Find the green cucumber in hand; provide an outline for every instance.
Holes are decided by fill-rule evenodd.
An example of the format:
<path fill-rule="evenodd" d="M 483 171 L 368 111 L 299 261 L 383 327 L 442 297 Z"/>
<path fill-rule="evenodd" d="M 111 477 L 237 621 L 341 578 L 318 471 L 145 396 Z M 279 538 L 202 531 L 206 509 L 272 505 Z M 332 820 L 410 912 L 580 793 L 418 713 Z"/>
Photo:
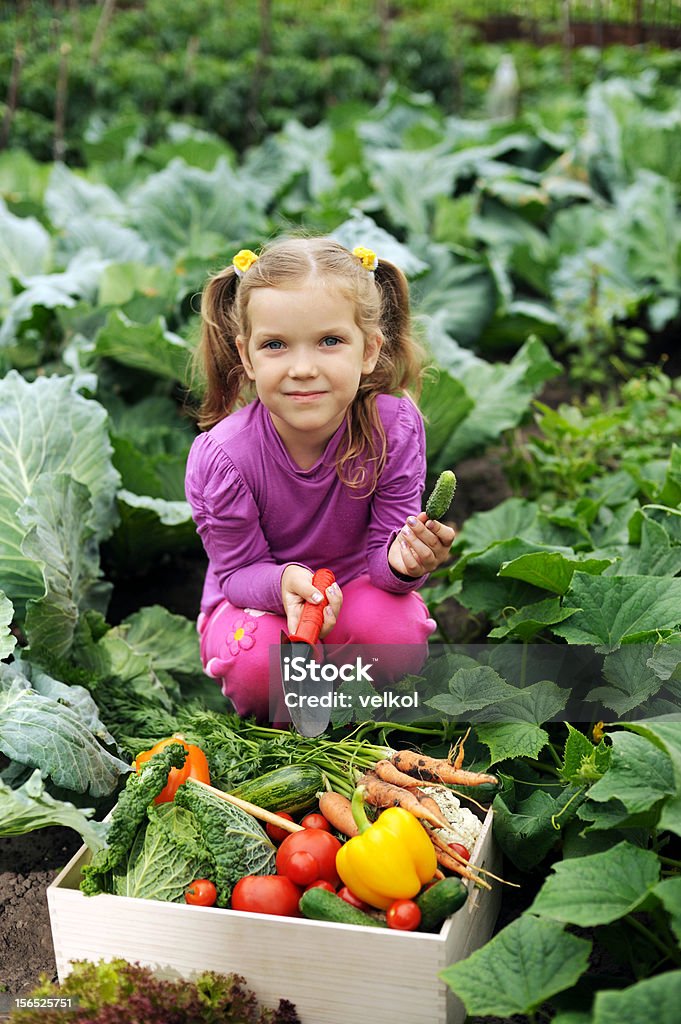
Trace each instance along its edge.
<path fill-rule="evenodd" d="M 453 499 L 456 487 L 456 479 L 455 475 L 452 471 L 448 470 L 441 473 L 430 496 L 424 508 L 429 519 L 441 520 L 448 510 Z"/>

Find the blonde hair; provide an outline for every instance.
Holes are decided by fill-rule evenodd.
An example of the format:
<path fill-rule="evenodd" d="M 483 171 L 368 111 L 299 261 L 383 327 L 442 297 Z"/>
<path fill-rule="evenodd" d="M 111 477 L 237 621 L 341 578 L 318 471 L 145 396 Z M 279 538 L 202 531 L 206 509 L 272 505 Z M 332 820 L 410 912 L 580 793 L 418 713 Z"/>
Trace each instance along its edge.
<path fill-rule="evenodd" d="M 240 360 L 235 337 L 250 335 L 248 310 L 251 291 L 257 288 L 296 288 L 315 275 L 332 281 L 354 305 L 355 321 L 366 338 L 380 330 L 384 338 L 374 370 L 360 380 L 358 392 L 346 415 L 346 438 L 337 457 L 338 476 L 348 487 L 372 494 L 385 463 L 387 443 L 375 402 L 378 394 L 406 394 L 418 399 L 426 355 L 412 333 L 407 278 L 395 264 L 380 259 L 374 274 L 366 270 L 359 259 L 337 242 L 327 237 L 279 239 L 267 245 L 241 279 L 231 265 L 212 276 L 202 294 L 202 330 L 193 368 L 206 380 L 197 418 L 201 429 L 209 429 L 256 394 Z M 364 464 L 372 465 L 368 477 Z"/>

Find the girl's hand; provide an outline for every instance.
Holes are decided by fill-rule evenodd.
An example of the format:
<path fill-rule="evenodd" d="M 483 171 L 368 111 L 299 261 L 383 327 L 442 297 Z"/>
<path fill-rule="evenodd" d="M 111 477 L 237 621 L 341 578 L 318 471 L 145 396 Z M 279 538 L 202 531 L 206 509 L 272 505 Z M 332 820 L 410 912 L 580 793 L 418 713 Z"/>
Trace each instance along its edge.
<path fill-rule="evenodd" d="M 448 559 L 450 551 L 455 535 L 454 529 L 435 520 L 429 520 L 425 512 L 421 512 L 417 517 L 410 517 L 391 545 L 388 554 L 388 560 L 391 567 L 400 574 L 417 578 L 436 569 Z"/>
<path fill-rule="evenodd" d="M 287 621 L 287 630 L 290 635 L 296 632 L 304 606 L 308 602 L 319 603 L 324 596 L 312 584 L 313 573 L 302 566 L 290 565 L 285 569 L 281 579 L 282 600 Z M 325 607 L 320 639 L 324 638 L 335 625 L 343 600 L 341 589 L 337 583 L 326 589 L 326 594 L 329 604 Z M 318 599 L 314 600 L 314 595 L 318 595 Z"/>

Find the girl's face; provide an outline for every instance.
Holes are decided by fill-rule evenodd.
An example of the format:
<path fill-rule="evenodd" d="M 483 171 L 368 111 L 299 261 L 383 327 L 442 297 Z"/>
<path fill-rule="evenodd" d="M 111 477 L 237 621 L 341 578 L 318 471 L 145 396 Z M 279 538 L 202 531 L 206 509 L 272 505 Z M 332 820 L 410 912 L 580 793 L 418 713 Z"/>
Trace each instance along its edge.
<path fill-rule="evenodd" d="M 269 411 L 275 427 L 291 455 L 298 461 L 313 463 L 342 422 L 346 412 L 356 396 L 361 376 L 373 372 L 382 342 L 380 332 L 367 340 L 355 322 L 353 303 L 338 290 L 313 277 L 297 289 L 255 288 L 249 297 L 248 312 L 251 328 L 249 337 L 237 336 L 236 345 L 248 376 L 255 384 L 258 397 Z"/>

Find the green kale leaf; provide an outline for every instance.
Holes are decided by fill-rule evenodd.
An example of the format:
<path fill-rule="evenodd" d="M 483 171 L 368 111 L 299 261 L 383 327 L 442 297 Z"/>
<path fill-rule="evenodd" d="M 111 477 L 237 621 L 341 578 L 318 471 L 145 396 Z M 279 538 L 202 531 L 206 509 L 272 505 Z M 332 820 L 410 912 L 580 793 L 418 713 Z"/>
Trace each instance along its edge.
<path fill-rule="evenodd" d="M 185 748 L 179 743 L 171 743 L 143 764 L 139 773 L 135 772 L 129 776 L 112 815 L 106 847 L 95 854 L 91 863 L 83 868 L 80 889 L 88 896 L 111 890 L 108 874 L 128 856 L 140 825 L 146 821 L 147 809 L 150 804 L 166 785 L 171 767 L 181 768 L 186 758 Z"/>

